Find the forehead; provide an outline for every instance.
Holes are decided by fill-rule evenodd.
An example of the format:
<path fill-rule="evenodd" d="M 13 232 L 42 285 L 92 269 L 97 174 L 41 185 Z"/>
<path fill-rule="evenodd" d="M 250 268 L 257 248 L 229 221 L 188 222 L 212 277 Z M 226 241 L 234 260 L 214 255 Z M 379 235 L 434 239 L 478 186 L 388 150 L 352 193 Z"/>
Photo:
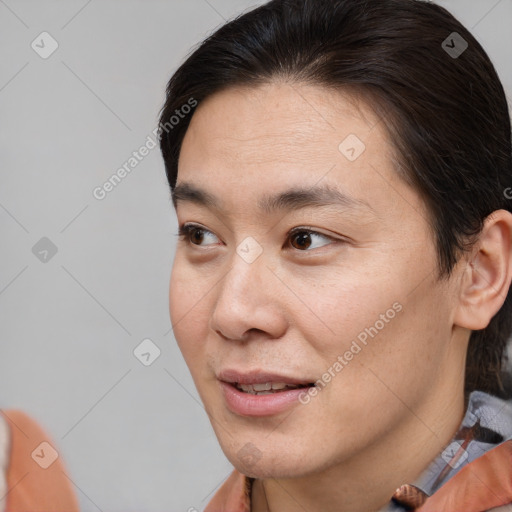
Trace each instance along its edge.
<path fill-rule="evenodd" d="M 201 103 L 194 114 L 184 140 L 183 147 L 191 139 L 200 138 L 205 150 L 213 146 L 217 150 L 224 150 L 229 157 L 236 153 L 243 157 L 242 151 L 256 151 L 259 159 L 265 158 L 260 151 L 266 144 L 272 148 L 272 157 L 281 150 L 290 156 L 292 151 L 305 154 L 306 150 L 318 153 L 326 149 L 330 155 L 333 150 L 338 152 L 338 144 L 342 139 L 343 132 L 355 132 L 361 139 L 365 139 L 376 126 L 376 135 L 381 135 L 377 116 L 360 98 L 348 92 L 343 92 L 316 85 L 309 85 L 283 82 L 265 84 L 255 87 L 232 87 L 214 94 Z"/>
<path fill-rule="evenodd" d="M 227 205 L 233 205 L 243 200 L 254 203 L 270 193 L 301 187 L 306 189 L 319 185 L 337 189 L 353 200 L 386 208 L 399 184 L 395 184 L 398 178 L 394 166 L 393 149 L 384 126 L 372 109 L 354 95 L 319 86 L 285 83 L 272 83 L 256 87 L 241 87 L 227 89 L 213 95 L 200 104 L 193 116 L 182 145 L 179 162 L 177 183 L 192 183 L 220 198 L 224 198 Z M 381 190 L 387 189 L 387 197 Z"/>

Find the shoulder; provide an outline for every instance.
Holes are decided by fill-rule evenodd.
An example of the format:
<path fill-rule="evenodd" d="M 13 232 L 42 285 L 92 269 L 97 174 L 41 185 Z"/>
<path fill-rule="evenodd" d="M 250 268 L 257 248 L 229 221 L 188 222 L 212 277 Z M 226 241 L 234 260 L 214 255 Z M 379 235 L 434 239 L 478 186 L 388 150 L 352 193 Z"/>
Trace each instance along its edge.
<path fill-rule="evenodd" d="M 4 462 L 5 508 L 6 512 L 12 512 L 23 510 L 55 512 L 62 511 L 74 512 L 79 510 L 78 504 L 71 481 L 67 475 L 64 464 L 53 440 L 38 423 L 23 411 L 15 410 L 1 410 L 0 418 L 3 425 L 0 429 L 3 433 Z"/>
<path fill-rule="evenodd" d="M 454 464 L 452 470 L 444 482 L 426 501 L 419 511 L 424 512 L 443 512 L 462 509 L 466 512 L 479 512 L 483 510 L 495 510 L 512 512 L 512 400 L 503 399 L 480 391 L 473 391 L 462 425 L 468 433 L 471 429 L 476 437 L 469 437 L 464 443 L 462 438 L 457 441 L 466 461 L 457 469 L 458 464 Z M 434 464 L 436 471 L 441 466 Z"/>

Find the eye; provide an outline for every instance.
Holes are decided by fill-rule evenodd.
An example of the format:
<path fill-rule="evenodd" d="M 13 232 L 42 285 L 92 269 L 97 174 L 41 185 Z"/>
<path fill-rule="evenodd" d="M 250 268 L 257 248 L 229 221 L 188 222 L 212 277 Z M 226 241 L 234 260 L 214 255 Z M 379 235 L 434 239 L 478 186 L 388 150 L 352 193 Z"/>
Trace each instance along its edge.
<path fill-rule="evenodd" d="M 292 247 L 305 253 L 305 250 L 318 248 L 333 242 L 333 238 L 315 231 L 313 229 L 305 227 L 299 227 L 290 231 L 288 238 Z M 198 225 L 192 224 L 185 224 L 179 227 L 178 236 L 187 243 L 198 246 L 211 245 L 201 243 L 209 237 L 212 239 L 218 239 L 212 232 Z M 322 244 L 321 239 L 326 240 L 327 243 Z"/>
<path fill-rule="evenodd" d="M 291 246 L 302 251 L 309 249 L 313 249 L 329 244 L 321 244 L 319 245 L 314 243 L 314 240 L 322 239 L 326 240 L 330 243 L 334 240 L 330 237 L 317 232 L 309 228 L 302 227 L 296 228 L 291 231 L 289 237 Z M 296 241 L 296 245 L 292 242 L 292 241 Z"/>
<path fill-rule="evenodd" d="M 192 224 L 185 224 L 181 226 L 180 225 L 178 234 L 179 238 L 187 243 L 200 246 L 202 245 L 201 242 L 210 235 L 215 238 L 217 238 L 212 232 L 200 226 Z M 205 245 L 211 245 L 210 243 Z"/>

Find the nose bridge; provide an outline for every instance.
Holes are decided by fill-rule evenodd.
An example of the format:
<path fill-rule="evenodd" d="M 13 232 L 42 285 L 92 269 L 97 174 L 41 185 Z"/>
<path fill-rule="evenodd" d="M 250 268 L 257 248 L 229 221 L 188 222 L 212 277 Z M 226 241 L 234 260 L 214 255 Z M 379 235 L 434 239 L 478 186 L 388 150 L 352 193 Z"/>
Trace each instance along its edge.
<path fill-rule="evenodd" d="M 230 270 L 226 275 L 221 287 L 221 296 L 218 300 L 236 301 L 236 305 L 240 307 L 247 305 L 252 301 L 253 307 L 257 304 L 262 295 L 265 294 L 260 293 L 270 285 L 264 286 L 264 281 L 271 276 L 264 254 L 263 247 L 252 237 L 246 237 L 236 248 L 230 262 Z"/>
<path fill-rule="evenodd" d="M 230 268 L 221 283 L 211 319 L 213 329 L 222 333 L 226 338 L 237 339 L 242 338 L 245 332 L 251 329 L 257 329 L 270 332 L 275 335 L 283 328 L 283 320 L 276 304 L 277 297 L 272 294 L 272 281 L 275 277 L 267 266 L 268 262 L 262 246 L 252 237 L 247 237 L 237 247 L 230 261 Z"/>

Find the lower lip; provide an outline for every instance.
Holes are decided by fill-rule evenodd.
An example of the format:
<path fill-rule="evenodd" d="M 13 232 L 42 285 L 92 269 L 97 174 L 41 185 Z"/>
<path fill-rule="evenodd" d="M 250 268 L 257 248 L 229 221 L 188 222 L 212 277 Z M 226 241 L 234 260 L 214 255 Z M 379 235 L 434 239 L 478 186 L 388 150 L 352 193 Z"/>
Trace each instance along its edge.
<path fill-rule="evenodd" d="M 307 393 L 308 388 L 299 388 L 262 395 L 256 395 L 240 391 L 233 385 L 219 380 L 228 408 L 233 412 L 240 415 L 249 416 L 267 416 L 276 414 L 281 412 L 293 405 L 299 403 L 299 396 L 303 393 Z"/>

